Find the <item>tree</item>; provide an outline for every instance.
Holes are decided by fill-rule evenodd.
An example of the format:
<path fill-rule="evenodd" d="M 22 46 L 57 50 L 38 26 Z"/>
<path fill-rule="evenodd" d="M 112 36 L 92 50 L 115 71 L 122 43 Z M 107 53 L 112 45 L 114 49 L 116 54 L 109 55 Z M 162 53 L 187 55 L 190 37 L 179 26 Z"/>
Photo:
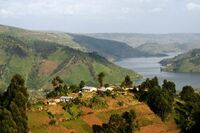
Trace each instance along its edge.
<path fill-rule="evenodd" d="M 160 116 L 162 120 L 165 120 L 169 114 L 172 110 L 172 104 L 171 100 L 168 100 L 169 95 L 167 95 L 164 91 L 163 92 L 161 88 L 157 87 L 153 88 L 149 93 L 147 99 L 147 103 L 148 105 L 154 113 L 155 113 L 159 116 Z"/>
<path fill-rule="evenodd" d="M 28 131 L 28 125 L 27 123 L 28 119 L 26 113 L 28 101 L 28 97 L 27 88 L 26 89 L 24 80 L 21 75 L 17 74 L 15 75 L 14 75 L 9 86 L 7 90 L 3 95 L 2 102 L 2 106 L 3 110 L 2 113 L 8 114 L 6 115 L 10 117 L 6 117 L 10 122 L 11 125 L 15 125 L 16 123 L 16 129 L 18 133 L 27 133 Z M 8 110 L 12 116 L 11 118 L 9 114 L 9 113 L 5 110 Z M 7 120 L 3 120 L 0 122 L 4 122 Z M 5 125 L 4 127 L 6 128 Z M 5 129 L 0 129 L 3 130 Z M 14 120 L 14 124 L 13 122 Z"/>
<path fill-rule="evenodd" d="M 132 83 L 131 79 L 129 75 L 127 75 L 121 85 L 123 87 L 132 87 L 133 81 Z"/>
<path fill-rule="evenodd" d="M 100 85 L 101 88 L 103 85 L 103 80 L 105 76 L 106 75 L 102 72 L 98 74 L 97 78 Z"/>
<path fill-rule="evenodd" d="M 17 133 L 17 127 L 15 121 L 13 119 L 11 112 L 4 108 L 2 109 L 0 109 L 0 132 L 3 133 Z"/>
<path fill-rule="evenodd" d="M 134 124 L 133 124 L 135 117 L 135 112 L 132 110 L 128 112 L 125 112 L 121 115 L 117 114 L 113 114 L 111 115 L 108 123 L 104 123 L 102 126 L 94 125 L 93 126 L 93 132 L 96 133 L 133 133 L 134 129 Z"/>
<path fill-rule="evenodd" d="M 191 86 L 184 86 L 181 92 L 180 93 L 181 99 L 185 101 L 192 101 L 194 97 L 194 93 L 195 95 L 194 90 Z"/>
<path fill-rule="evenodd" d="M 174 82 L 165 80 L 163 82 L 162 89 L 163 89 L 167 90 L 170 94 L 175 95 L 176 91 L 176 87 Z"/>
<path fill-rule="evenodd" d="M 52 84 L 55 88 L 56 87 L 63 83 L 63 80 L 58 76 L 57 76 L 52 80 Z"/>
<path fill-rule="evenodd" d="M 85 82 L 82 80 L 79 84 L 79 88 L 81 89 L 85 86 Z"/>

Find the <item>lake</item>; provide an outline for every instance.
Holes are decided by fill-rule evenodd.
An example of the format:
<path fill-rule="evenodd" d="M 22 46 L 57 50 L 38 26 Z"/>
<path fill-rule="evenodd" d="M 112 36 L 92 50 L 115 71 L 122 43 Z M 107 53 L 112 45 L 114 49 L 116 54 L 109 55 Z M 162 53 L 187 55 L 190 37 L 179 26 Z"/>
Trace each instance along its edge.
<path fill-rule="evenodd" d="M 132 58 L 124 59 L 114 63 L 122 67 L 130 69 L 135 71 L 144 77 L 143 80 L 137 81 L 136 80 L 136 84 L 139 84 L 147 78 L 152 78 L 156 75 L 159 79 L 160 84 L 162 84 L 163 80 L 166 79 L 175 82 L 177 90 L 182 90 L 182 87 L 186 85 L 190 85 L 194 87 L 195 88 L 200 88 L 200 73 L 182 73 L 164 72 L 160 71 L 161 66 L 159 63 L 162 59 L 169 58 L 176 56 L 179 53 L 171 53 L 167 55 L 169 56 L 163 57 L 150 57 L 144 58 L 146 57 L 136 58 Z"/>

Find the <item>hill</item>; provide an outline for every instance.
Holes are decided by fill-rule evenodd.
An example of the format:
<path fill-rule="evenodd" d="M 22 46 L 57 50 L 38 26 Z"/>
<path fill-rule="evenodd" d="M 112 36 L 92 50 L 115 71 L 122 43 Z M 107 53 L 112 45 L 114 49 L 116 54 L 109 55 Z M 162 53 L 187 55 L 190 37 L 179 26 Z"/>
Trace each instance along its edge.
<path fill-rule="evenodd" d="M 69 41 L 64 44 L 56 43 L 57 37 L 53 38 L 49 37 L 58 34 L 56 33 L 54 34 L 42 32 L 37 32 L 14 28 L 8 27 L 0 28 L 0 88 L 6 88 L 11 77 L 16 73 L 23 75 L 27 84 L 28 88 L 34 89 L 38 89 L 43 87 L 47 88 L 52 78 L 59 75 L 69 84 L 78 84 L 82 79 L 88 84 L 97 84 L 96 75 L 100 72 L 104 71 L 106 75 L 105 80 L 106 83 L 121 83 L 123 79 L 126 75 L 130 75 L 132 79 L 138 79 L 139 75 L 132 71 L 117 66 L 110 62 L 105 58 L 101 56 L 94 52 L 88 53 L 80 51 L 80 47 L 75 47 L 75 45 Z M 62 36 L 60 39 L 59 36 L 57 42 L 64 42 Z M 69 47 L 71 45 L 75 48 Z"/>
<path fill-rule="evenodd" d="M 195 49 L 193 50 L 192 50 L 186 53 L 182 54 L 179 55 L 173 58 L 169 59 L 165 59 L 160 62 L 164 67 L 163 69 L 164 71 L 181 72 L 200 72 L 200 49 Z"/>
<path fill-rule="evenodd" d="M 4 34 L 11 35 L 18 38 L 22 39 L 24 42 L 28 43 L 32 43 L 35 41 L 46 41 L 59 44 L 65 46 L 85 52 L 96 52 L 100 55 L 112 61 L 124 58 L 136 57 L 141 56 L 150 56 L 150 54 L 138 50 L 131 47 L 125 43 L 121 42 L 103 39 L 99 39 L 78 34 L 74 34 L 61 32 L 51 32 L 33 31 L 17 28 L 8 26 L 0 25 L 0 34 Z"/>
<path fill-rule="evenodd" d="M 200 43 L 200 34 L 188 33 L 167 34 L 145 34 L 127 33 L 98 33 L 94 34 L 86 34 L 89 36 L 97 38 L 106 39 L 112 40 L 119 41 L 126 43 L 132 47 L 143 52 L 147 52 L 149 54 L 154 54 L 152 53 L 162 54 L 166 52 L 175 52 L 186 51 L 191 50 L 195 48 L 200 48 L 199 41 Z M 156 48 L 156 52 L 155 50 Z"/>
<path fill-rule="evenodd" d="M 110 116 L 113 114 L 121 114 L 126 111 L 134 110 L 136 114 L 136 118 L 134 121 L 135 133 L 152 133 L 169 132 L 178 133 L 179 131 L 176 124 L 173 119 L 169 119 L 168 121 L 164 122 L 156 115 L 151 110 L 146 104 L 135 99 L 133 99 L 132 95 L 128 95 L 124 96 L 119 94 L 116 98 L 109 97 L 107 96 L 103 98 L 109 106 L 105 108 L 95 109 L 83 105 L 79 105 L 79 110 L 80 108 L 81 114 L 78 119 L 70 120 L 65 120 L 68 119 L 67 111 L 62 108 L 63 104 L 51 105 L 32 105 L 33 110 L 28 112 L 29 126 L 32 133 L 40 132 L 41 133 L 45 132 L 52 133 L 64 133 L 68 132 L 83 133 L 92 133 L 92 125 L 96 124 L 97 125 L 101 125 L 109 121 Z M 95 97 L 95 94 L 83 93 L 82 100 L 86 101 L 92 97 Z M 52 114 L 57 121 L 55 125 L 50 125 L 49 123 L 52 118 L 48 114 Z M 123 105 L 119 105 L 119 103 L 123 103 Z M 38 109 L 42 107 L 41 111 Z"/>
<path fill-rule="evenodd" d="M 94 51 L 98 53 L 102 56 L 105 57 L 110 60 L 113 60 L 126 58 L 137 57 L 153 56 L 155 56 L 151 54 L 146 52 L 140 51 L 139 50 L 132 47 L 123 42 L 116 41 L 103 39 L 99 39 L 79 34 L 69 34 L 72 38 L 73 36 L 73 41 L 79 44 L 83 47 L 88 51 Z"/>

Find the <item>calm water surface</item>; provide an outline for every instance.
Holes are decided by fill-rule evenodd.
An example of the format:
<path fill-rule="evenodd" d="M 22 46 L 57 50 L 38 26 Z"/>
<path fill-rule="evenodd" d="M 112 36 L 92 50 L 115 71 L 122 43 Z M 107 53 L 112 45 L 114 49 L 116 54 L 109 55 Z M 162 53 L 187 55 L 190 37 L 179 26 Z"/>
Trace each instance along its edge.
<path fill-rule="evenodd" d="M 164 72 L 160 71 L 161 65 L 158 63 L 163 59 L 173 57 L 177 55 L 179 53 L 172 53 L 168 55 L 170 56 L 164 57 L 160 57 L 136 58 L 130 58 L 115 62 L 116 64 L 126 68 L 131 69 L 137 72 L 142 75 L 143 75 L 144 79 L 149 78 L 156 76 L 159 78 L 159 82 L 162 83 L 164 79 L 170 80 L 175 82 L 176 84 L 177 90 L 181 90 L 182 87 L 186 85 L 191 85 L 195 88 L 200 88 L 200 73 L 182 73 Z M 142 82 L 144 80 L 140 80 L 135 83 L 138 84 Z"/>

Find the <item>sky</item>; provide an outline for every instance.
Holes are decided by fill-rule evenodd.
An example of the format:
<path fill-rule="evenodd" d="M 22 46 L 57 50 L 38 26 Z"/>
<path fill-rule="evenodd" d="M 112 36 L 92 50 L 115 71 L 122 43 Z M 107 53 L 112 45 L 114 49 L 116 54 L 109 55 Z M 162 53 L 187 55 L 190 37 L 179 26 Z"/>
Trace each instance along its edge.
<path fill-rule="evenodd" d="M 200 0 L 0 0 L 0 24 L 13 26 L 36 30 L 55 31 L 60 31 L 78 33 L 111 33 L 115 32 L 120 33 L 200 33 Z"/>

